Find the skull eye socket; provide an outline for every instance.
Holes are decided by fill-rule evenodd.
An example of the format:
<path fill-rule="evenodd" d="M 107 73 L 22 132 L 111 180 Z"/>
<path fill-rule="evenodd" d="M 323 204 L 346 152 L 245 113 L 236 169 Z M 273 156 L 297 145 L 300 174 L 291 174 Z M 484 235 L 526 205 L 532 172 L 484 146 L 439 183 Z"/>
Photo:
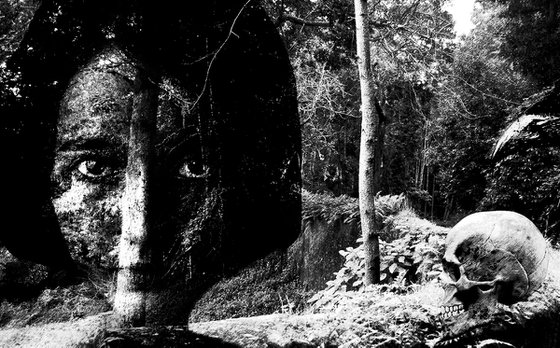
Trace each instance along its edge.
<path fill-rule="evenodd" d="M 460 279 L 461 273 L 459 267 L 459 266 L 444 259 L 442 262 L 444 272 L 448 274 L 451 278 L 454 281 L 458 281 L 459 277 Z"/>

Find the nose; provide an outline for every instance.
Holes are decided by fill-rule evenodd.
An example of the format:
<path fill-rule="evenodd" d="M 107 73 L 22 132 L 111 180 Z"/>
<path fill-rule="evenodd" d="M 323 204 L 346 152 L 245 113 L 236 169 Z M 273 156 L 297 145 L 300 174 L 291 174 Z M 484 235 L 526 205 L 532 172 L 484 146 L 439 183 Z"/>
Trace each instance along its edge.
<path fill-rule="evenodd" d="M 158 102 L 158 84 L 149 79 L 140 68 L 136 77 L 128 147 L 127 166 L 125 174 L 125 188 L 122 207 L 122 226 L 119 250 L 119 268 L 114 305 L 114 310 L 124 324 L 135 326 L 145 324 L 146 289 L 150 278 L 151 253 L 148 242 L 148 237 L 151 233 L 149 214 L 151 179 L 154 163 L 154 138 L 157 130 L 156 125 Z"/>
<path fill-rule="evenodd" d="M 473 282 L 472 282 L 465 276 L 463 272 L 461 272 L 461 275 L 455 284 L 456 287 L 458 291 L 466 291 L 472 288 L 473 286 Z"/>

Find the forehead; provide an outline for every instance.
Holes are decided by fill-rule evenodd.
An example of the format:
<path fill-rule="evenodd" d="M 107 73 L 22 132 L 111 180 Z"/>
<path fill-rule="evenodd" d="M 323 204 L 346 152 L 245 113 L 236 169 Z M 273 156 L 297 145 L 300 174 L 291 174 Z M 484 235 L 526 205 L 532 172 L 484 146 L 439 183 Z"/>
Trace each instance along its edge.
<path fill-rule="evenodd" d="M 61 101 L 58 122 L 58 142 L 88 140 L 92 138 L 101 138 L 122 143 L 127 140 L 129 129 L 129 124 L 133 106 L 133 89 L 134 79 L 138 71 L 134 64 L 118 50 L 108 50 L 94 58 L 73 77 Z M 181 112 L 175 107 L 170 107 L 172 103 L 165 88 L 160 91 L 158 119 L 158 138 L 175 131 L 182 126 Z M 175 86 L 176 91 L 181 90 Z"/>
<path fill-rule="evenodd" d="M 111 134 L 118 137 L 126 136 L 132 108 L 132 81 L 125 75 L 113 68 L 98 64 L 101 58 L 97 57 L 73 77 L 67 89 L 61 102 L 58 124 L 58 136 L 60 140 L 76 140 L 82 138 L 100 137 L 107 134 Z"/>

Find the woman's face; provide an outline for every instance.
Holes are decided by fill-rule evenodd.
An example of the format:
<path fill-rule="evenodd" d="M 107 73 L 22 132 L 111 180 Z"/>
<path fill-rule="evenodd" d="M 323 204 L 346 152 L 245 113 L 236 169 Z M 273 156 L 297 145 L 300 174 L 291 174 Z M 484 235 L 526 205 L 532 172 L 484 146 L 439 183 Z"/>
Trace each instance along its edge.
<path fill-rule="evenodd" d="M 131 65 L 117 59 L 117 63 L 98 56 L 73 78 L 61 102 L 57 130 L 56 156 L 52 178 L 54 182 L 54 205 L 61 228 L 70 246 L 73 256 L 84 262 L 106 267 L 115 267 L 116 253 L 121 226 L 121 202 L 125 186 L 124 174 L 126 169 L 130 119 L 132 111 L 133 81 L 135 70 Z M 169 260 L 159 260 L 169 268 L 179 255 L 174 256 L 167 252 L 171 249 L 177 250 L 177 244 L 188 250 L 203 238 L 200 226 L 207 222 L 197 221 L 198 228 L 193 228 L 193 220 L 200 210 L 211 205 L 208 198 L 208 170 L 203 160 L 198 127 L 187 127 L 179 113 L 170 112 L 173 108 L 160 105 L 158 115 L 158 127 L 154 176 L 151 218 L 156 231 L 153 246 Z M 161 270 L 164 274 L 170 270 Z"/>

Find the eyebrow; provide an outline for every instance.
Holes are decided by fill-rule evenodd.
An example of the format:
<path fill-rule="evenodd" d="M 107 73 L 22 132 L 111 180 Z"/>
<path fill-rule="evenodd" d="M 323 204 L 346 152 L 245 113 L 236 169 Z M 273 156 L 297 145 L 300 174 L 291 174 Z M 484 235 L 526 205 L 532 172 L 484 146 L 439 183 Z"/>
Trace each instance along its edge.
<path fill-rule="evenodd" d="M 99 150 L 116 149 L 119 147 L 114 143 L 110 142 L 105 139 L 99 138 L 89 138 L 87 139 L 78 137 L 78 138 L 68 140 L 63 142 L 60 146 L 57 147 L 56 151 L 76 151 Z"/>

